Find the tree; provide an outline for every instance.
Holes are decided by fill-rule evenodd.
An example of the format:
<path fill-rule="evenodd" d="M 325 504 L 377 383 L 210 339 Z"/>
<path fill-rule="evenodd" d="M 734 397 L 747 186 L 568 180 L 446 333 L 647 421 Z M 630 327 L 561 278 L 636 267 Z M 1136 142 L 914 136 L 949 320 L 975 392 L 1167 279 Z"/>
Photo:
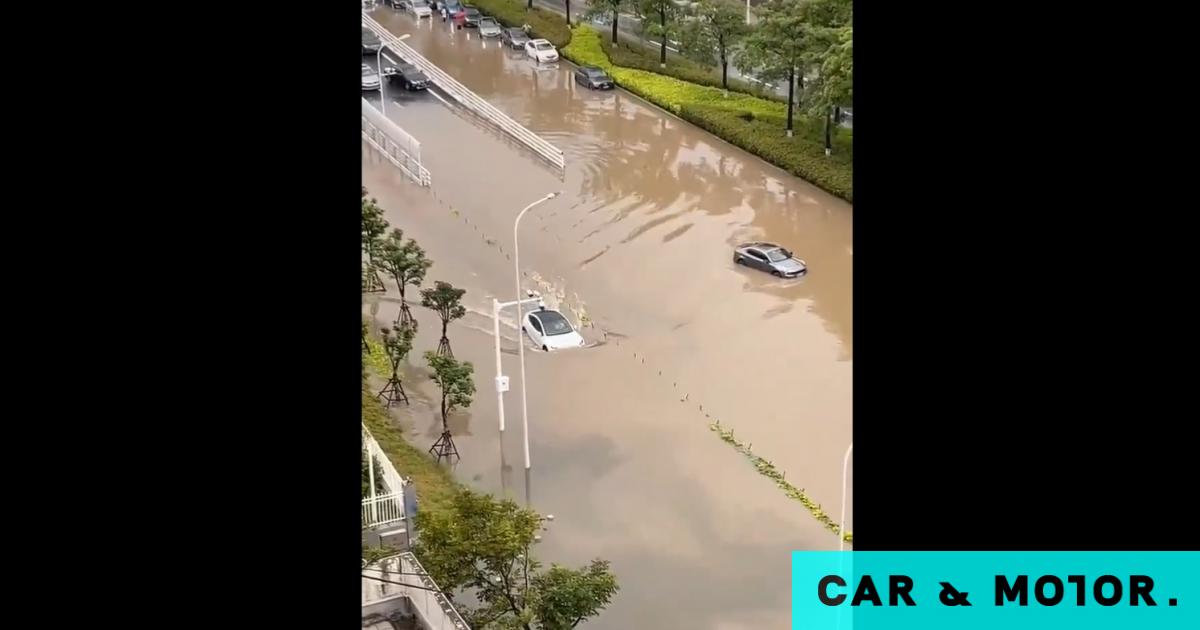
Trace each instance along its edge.
<path fill-rule="evenodd" d="M 596 17 L 611 13 L 612 24 L 611 25 L 611 40 L 614 45 L 618 43 L 618 31 L 619 15 L 623 0 L 592 0 L 589 5 L 589 10 L 584 14 L 588 18 Z"/>
<path fill-rule="evenodd" d="M 751 72 L 768 81 L 786 78 L 788 82 L 788 103 L 786 129 L 789 137 L 793 136 L 793 112 L 795 108 L 795 89 L 798 76 L 802 78 L 810 58 L 809 39 L 811 28 L 805 21 L 804 8 L 807 0 L 770 0 L 762 9 L 761 20 L 755 29 L 744 40 L 743 51 L 737 63 L 744 72 Z"/>
<path fill-rule="evenodd" d="M 832 42 L 819 54 L 820 70 L 818 77 L 810 86 L 811 95 L 808 99 L 808 109 L 814 113 L 822 113 L 825 117 L 825 132 L 826 156 L 832 153 L 832 132 L 837 110 L 853 105 L 853 26 L 847 26 L 832 31 L 831 36 Z"/>
<path fill-rule="evenodd" d="M 363 280 L 363 290 L 369 292 L 385 290 L 384 286 L 377 273 L 376 260 L 380 249 L 382 238 L 389 227 L 382 210 L 375 199 L 366 197 L 366 188 L 362 187 L 363 195 L 361 199 L 362 214 L 361 221 L 361 244 L 362 250 L 366 257 Z"/>
<path fill-rule="evenodd" d="M 470 406 L 475 389 L 473 381 L 473 365 L 469 362 L 459 362 L 452 356 L 427 351 L 424 355 L 428 364 L 433 371 L 432 379 L 441 389 L 441 412 L 443 431 L 438 441 L 434 443 L 429 452 L 436 455 L 439 462 L 444 456 L 448 459 L 452 454 L 456 459 L 459 457 L 448 425 L 448 415 L 458 408 L 466 408 Z"/>
<path fill-rule="evenodd" d="M 696 19 L 688 22 L 681 34 L 687 53 L 697 60 L 707 64 L 718 63 L 722 70 L 722 87 L 727 90 L 728 64 L 730 55 L 739 45 L 741 41 L 749 30 L 746 24 L 742 5 L 735 0 L 701 0 Z"/>
<path fill-rule="evenodd" d="M 398 374 L 400 363 L 406 359 L 412 348 L 412 342 L 416 331 L 410 326 L 401 325 L 392 327 L 393 335 L 387 329 L 383 329 L 383 346 L 388 356 L 391 369 L 391 374 L 387 383 L 377 396 L 384 399 L 385 403 L 389 407 L 397 401 L 402 400 L 409 405 L 409 401 L 405 392 Z"/>
<path fill-rule="evenodd" d="M 412 239 L 404 240 L 402 229 L 393 229 L 386 239 L 381 242 L 379 265 L 392 276 L 397 285 L 401 299 L 401 307 L 397 322 L 416 330 L 417 324 L 406 301 L 406 288 L 410 285 L 419 287 L 423 281 L 428 270 L 433 264 L 426 256 L 424 250 Z"/>
<path fill-rule="evenodd" d="M 660 65 L 666 67 L 668 36 L 675 33 L 678 28 L 677 20 L 681 12 L 680 8 L 671 0 L 639 0 L 635 5 L 635 11 L 643 23 L 643 27 L 650 25 L 650 34 L 660 36 Z M 657 20 L 656 24 L 650 20 Z"/>
<path fill-rule="evenodd" d="M 436 281 L 434 288 L 421 290 L 422 306 L 435 311 L 439 316 L 442 322 L 442 335 L 437 350 L 438 355 L 453 356 L 447 335 L 448 325 L 451 321 L 461 318 L 466 315 L 466 308 L 459 303 L 466 290 L 454 288 L 449 282 Z"/>
<path fill-rule="evenodd" d="M 554 566 L 543 572 L 528 551 L 542 525 L 539 515 L 508 500 L 498 500 L 462 487 L 456 494 L 445 511 L 427 512 L 420 517 L 421 536 L 414 545 L 416 554 L 432 578 L 447 593 L 463 592 L 479 604 L 473 609 L 458 603 L 454 604 L 474 628 L 492 627 L 549 630 L 567 630 L 600 613 L 619 589 L 608 562 L 598 559 L 579 569 Z"/>

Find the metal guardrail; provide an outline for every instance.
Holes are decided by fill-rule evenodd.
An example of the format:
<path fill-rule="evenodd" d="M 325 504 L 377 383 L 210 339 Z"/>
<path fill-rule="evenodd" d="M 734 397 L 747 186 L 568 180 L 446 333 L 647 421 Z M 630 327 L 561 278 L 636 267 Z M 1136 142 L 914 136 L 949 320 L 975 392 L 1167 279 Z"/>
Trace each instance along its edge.
<path fill-rule="evenodd" d="M 431 185 L 431 174 L 421 163 L 419 142 L 397 125 L 386 118 L 367 101 L 362 99 L 361 133 L 363 139 L 397 167 L 419 184 L 427 187 Z"/>
<path fill-rule="evenodd" d="M 407 597 L 413 610 L 421 619 L 425 626 L 434 630 L 470 630 L 469 626 L 411 552 L 403 552 L 397 555 L 385 558 L 364 569 L 364 573 L 389 581 L 384 582 L 364 577 L 362 581 L 362 606 L 366 607 L 378 602 L 401 596 Z"/>
<path fill-rule="evenodd" d="M 472 92 L 429 61 L 387 30 L 363 11 L 362 16 L 362 25 L 376 34 L 384 45 L 392 50 L 407 62 L 414 65 L 427 75 L 434 84 L 465 107 L 528 147 L 541 157 L 560 170 L 565 169 L 565 159 L 563 151 L 518 123 L 489 103 Z"/>

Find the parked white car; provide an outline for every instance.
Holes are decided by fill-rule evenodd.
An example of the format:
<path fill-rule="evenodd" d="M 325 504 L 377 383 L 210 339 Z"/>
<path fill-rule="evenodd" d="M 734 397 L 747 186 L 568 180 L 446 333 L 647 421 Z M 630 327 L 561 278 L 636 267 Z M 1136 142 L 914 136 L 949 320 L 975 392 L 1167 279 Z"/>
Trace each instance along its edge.
<path fill-rule="evenodd" d="M 406 10 L 418 18 L 428 18 L 432 17 L 432 8 L 428 0 L 408 0 Z"/>
<path fill-rule="evenodd" d="M 543 308 L 527 313 L 521 329 L 527 334 L 533 342 L 547 352 L 572 348 L 584 347 L 585 341 L 582 336 L 576 331 L 562 314 L 556 311 Z"/>
<path fill-rule="evenodd" d="M 368 91 L 379 90 L 381 84 L 379 75 L 376 71 L 366 64 L 361 64 L 362 88 L 363 91 Z"/>
<path fill-rule="evenodd" d="M 558 53 L 554 46 L 547 39 L 534 39 L 526 43 L 525 48 L 527 56 L 540 63 L 549 63 L 556 62 L 560 59 Z"/>

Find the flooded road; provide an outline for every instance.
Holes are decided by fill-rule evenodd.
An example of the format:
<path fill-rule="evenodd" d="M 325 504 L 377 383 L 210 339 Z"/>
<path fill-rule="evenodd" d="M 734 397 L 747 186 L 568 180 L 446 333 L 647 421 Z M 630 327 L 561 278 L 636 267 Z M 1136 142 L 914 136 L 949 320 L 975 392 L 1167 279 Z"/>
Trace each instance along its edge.
<path fill-rule="evenodd" d="M 475 362 L 478 392 L 471 410 L 450 422 L 463 458 L 455 473 L 482 488 L 525 499 L 515 327 L 504 328 L 505 371 L 514 381 L 505 401 L 508 428 L 501 444 L 510 472 L 499 475 L 502 453 L 497 434 L 489 297 L 513 300 L 512 221 L 523 205 L 559 189 L 564 195 L 528 213 L 521 225 L 522 287 L 538 289 L 592 320 L 584 335 L 596 347 L 550 355 L 527 351 L 533 507 L 556 517 L 538 553 L 545 560 L 577 565 L 597 555 L 611 560 L 623 590 L 589 628 L 780 628 L 789 626 L 789 549 L 836 549 L 838 539 L 707 427 L 715 417 L 836 517 L 839 512 L 842 458 L 851 439 L 852 235 L 851 206 L 623 92 L 590 92 L 573 84 L 570 65 L 542 68 L 469 30 L 450 32 L 438 19 L 421 22 L 382 8 L 371 15 L 396 34 L 412 33 L 407 43 L 490 102 L 564 150 L 568 164 L 563 176 L 430 94 L 389 94 L 388 115 L 422 142 L 422 159 L 433 175 L 432 192 L 411 185 L 389 164 L 363 148 L 363 182 L 385 208 L 390 222 L 421 243 L 435 263 L 425 281 L 446 280 L 467 289 L 468 316 L 451 327 L 455 356 Z M 807 261 L 812 272 L 804 279 L 785 281 L 732 265 L 733 244 L 760 239 L 781 242 Z M 396 412 L 421 445 L 431 444 L 440 431 L 430 403 L 437 390 L 413 372 L 413 406 Z M 422 326 L 413 356 L 436 345 L 436 318 L 417 307 Z M 379 322 L 395 317 L 397 305 L 386 299 L 377 306 Z"/>

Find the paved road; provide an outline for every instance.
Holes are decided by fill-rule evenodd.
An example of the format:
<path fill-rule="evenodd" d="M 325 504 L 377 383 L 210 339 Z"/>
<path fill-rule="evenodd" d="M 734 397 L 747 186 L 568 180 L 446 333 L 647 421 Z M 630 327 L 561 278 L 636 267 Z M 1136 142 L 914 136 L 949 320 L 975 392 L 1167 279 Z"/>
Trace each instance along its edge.
<path fill-rule="evenodd" d="M 506 368 L 514 389 L 504 400 L 509 426 L 502 438 L 497 431 L 489 296 L 513 299 L 512 220 L 520 207 L 551 190 L 566 194 L 526 216 L 521 229 L 523 285 L 585 310 L 596 326 L 583 331 L 595 347 L 557 354 L 528 353 L 532 504 L 557 517 L 538 554 L 546 560 L 577 565 L 596 555 L 613 560 L 623 591 L 591 628 L 787 628 L 789 614 L 788 549 L 836 549 L 837 539 L 707 428 L 716 416 L 834 514 L 839 506 L 841 459 L 851 438 L 852 334 L 852 209 L 849 205 L 619 90 L 593 93 L 571 82 L 569 65 L 541 67 L 476 35 L 380 10 L 374 16 L 396 34 L 413 33 L 408 43 L 487 100 L 563 149 L 569 164 L 563 177 L 430 94 L 390 94 L 389 116 L 423 143 L 422 155 L 433 176 L 433 191 L 416 188 L 368 149 L 363 152 L 364 184 L 379 198 L 393 224 L 421 242 L 435 262 L 427 281 L 448 280 L 467 289 L 468 314 L 450 333 L 455 355 L 475 363 L 479 392 L 470 411 L 450 423 L 463 456 L 455 475 L 480 488 L 525 499 L 515 329 L 510 321 L 502 331 Z M 781 281 L 736 267 L 730 262 L 732 244 L 760 238 L 785 242 L 809 262 L 813 272 L 800 281 Z M 414 405 L 398 412 L 414 440 L 427 448 L 439 433 L 433 409 L 435 389 L 415 367 L 408 380 Z M 436 344 L 436 319 L 416 308 L 423 324 L 414 356 Z M 383 301 L 376 314 L 383 323 L 397 314 L 394 301 Z"/>

